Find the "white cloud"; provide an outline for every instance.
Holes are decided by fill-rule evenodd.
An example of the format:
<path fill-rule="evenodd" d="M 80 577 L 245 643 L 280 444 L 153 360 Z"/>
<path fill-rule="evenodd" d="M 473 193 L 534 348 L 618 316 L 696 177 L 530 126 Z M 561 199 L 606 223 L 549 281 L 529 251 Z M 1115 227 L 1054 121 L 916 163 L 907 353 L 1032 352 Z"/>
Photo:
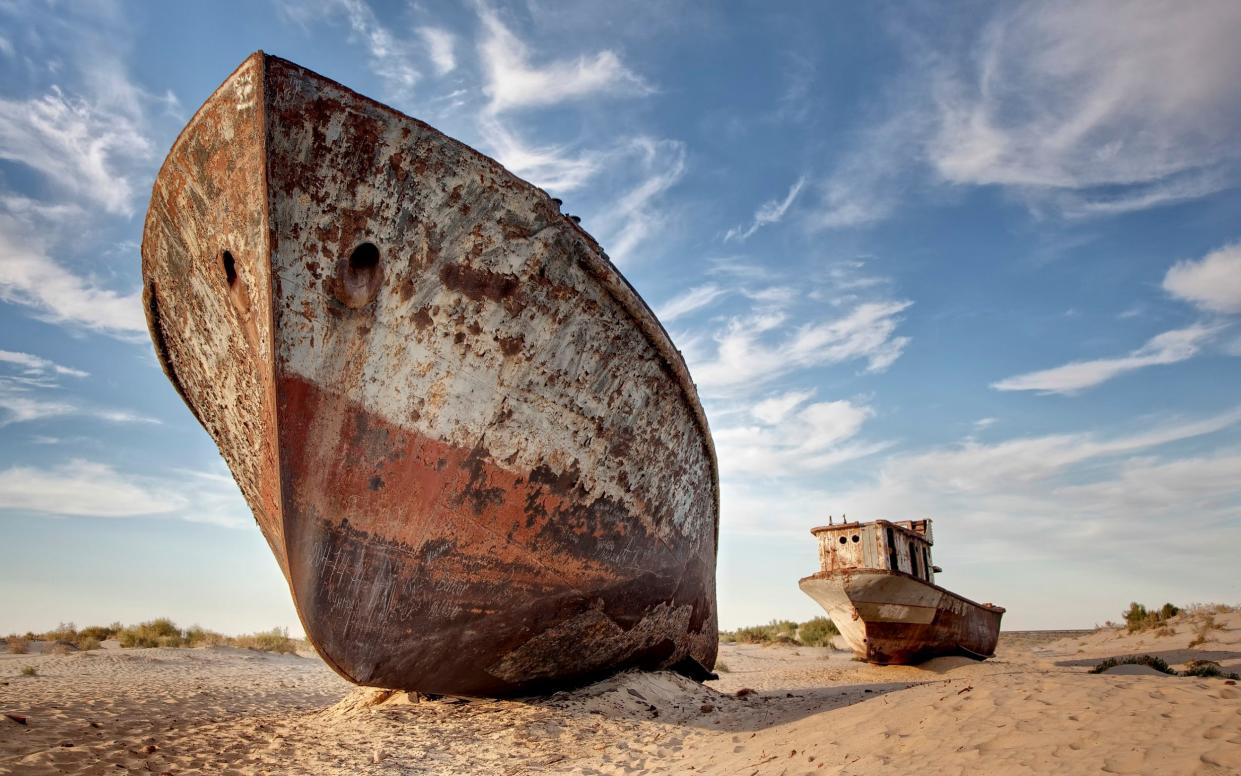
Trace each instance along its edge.
<path fill-rule="evenodd" d="M 452 33 L 440 28 L 430 26 L 418 27 L 418 33 L 428 49 L 428 54 L 438 75 L 444 75 L 456 69 L 456 63 L 454 50 L 455 38 Z"/>
<path fill-rule="evenodd" d="M 792 391 L 769 397 L 756 403 L 750 411 L 758 420 L 770 425 L 778 424 L 787 417 L 790 412 L 805 402 L 814 395 L 814 390 Z"/>
<path fill-rule="evenodd" d="M 34 308 L 39 318 L 58 323 L 66 323 L 128 338 L 147 331 L 139 291 L 124 294 L 97 285 L 92 279 L 78 275 L 44 253 L 41 241 L 32 228 L 0 213 L 0 300 Z"/>
<path fill-rule="evenodd" d="M 1198 261 L 1188 260 L 1180 261 L 1171 267 L 1164 278 L 1163 287 L 1167 292 L 1204 310 L 1219 313 L 1241 313 L 1241 243 L 1232 243 L 1209 253 Z"/>
<path fill-rule="evenodd" d="M 148 158 L 152 150 L 151 143 L 141 130 L 138 116 L 65 95 L 59 87 L 53 87 L 45 96 L 24 100 L 0 99 L 0 158 L 27 166 L 40 172 L 59 188 L 98 204 L 111 213 L 126 215 L 132 214 L 133 186 L 125 170 L 130 162 Z"/>
<path fill-rule="evenodd" d="M 1151 366 L 1171 364 L 1186 360 L 1197 354 L 1205 342 L 1221 330 L 1216 326 L 1195 325 L 1186 328 L 1168 331 L 1151 338 L 1146 344 L 1126 356 L 1073 362 L 1049 369 L 1032 372 L 1004 379 L 992 384 L 993 388 L 1003 391 L 1037 391 L 1050 394 L 1071 394 L 1093 387 L 1123 374 Z"/>
<path fill-rule="evenodd" d="M 526 45 L 505 26 L 494 11 L 484 8 L 479 11 L 484 33 L 479 48 L 485 72 L 484 92 L 491 99 L 489 108 L 493 113 L 537 106 L 544 106 L 601 94 L 647 94 L 653 90 L 645 81 L 622 64 L 620 59 L 612 50 L 604 50 L 591 57 L 582 56 L 575 60 L 552 61 L 540 67 L 530 64 L 530 54 Z"/>
<path fill-rule="evenodd" d="M 749 412 L 749 422 L 738 425 L 722 425 L 713 431 L 722 478 L 785 477 L 820 472 L 842 462 L 877 452 L 887 445 L 850 443 L 873 413 L 870 408 L 842 400 L 804 404 L 812 392 L 788 393 L 761 402 Z"/>
<path fill-rule="evenodd" d="M 293 2 L 287 1 L 281 2 L 281 10 L 289 18 L 301 24 L 317 18 L 343 16 L 351 31 L 354 40 L 359 41 L 367 53 L 370 69 L 383 83 L 387 98 L 396 101 L 412 100 L 415 86 L 422 76 L 414 64 L 414 48 L 411 43 L 395 35 L 380 22 L 369 5 L 363 0 L 320 0 Z"/>
<path fill-rule="evenodd" d="M 31 466 L 14 466 L 0 471 L 0 509 L 70 516 L 122 517 L 168 513 L 187 507 L 189 503 L 187 497 L 170 488 L 152 487 L 133 478 L 122 475 L 109 465 L 75 459 L 49 469 Z"/>
<path fill-rule="evenodd" d="M 723 331 L 715 335 L 715 353 L 691 364 L 691 372 L 704 395 L 727 395 L 758 388 L 794 371 L 810 367 L 865 359 L 868 371 L 883 371 L 895 361 L 908 343 L 908 338 L 894 336 L 902 313 L 913 303 L 906 301 L 879 301 L 859 304 L 842 317 L 799 325 L 773 342 L 768 333 L 782 329 L 785 319 L 782 313 L 770 312 L 732 319 Z"/>
<path fill-rule="evenodd" d="M 770 200 L 764 203 L 758 208 L 750 225 L 744 229 L 739 226 L 729 229 L 724 238 L 725 243 L 732 240 L 745 241 L 761 228 L 781 221 L 804 186 L 807 179 L 803 176 L 796 180 L 787 193 L 783 200 Z"/>
<path fill-rule="evenodd" d="M 59 395 L 59 385 L 54 378 L 61 376 L 83 378 L 88 376 L 87 372 L 58 364 L 48 359 L 30 353 L 0 350 L 0 367 L 16 367 L 19 374 L 0 374 L 0 428 L 13 424 L 72 415 L 85 416 L 116 423 L 148 422 L 156 424 L 160 421 L 129 411 L 87 406 Z"/>
<path fill-rule="evenodd" d="M 161 477 L 143 477 L 121 473 L 112 465 L 79 459 L 74 459 L 51 467 L 25 466 L 19 465 L 0 470 L 0 509 L 55 516 L 119 518 L 141 516 L 165 516 L 232 527 L 248 524 L 248 510 L 232 480 L 210 472 L 180 471 Z"/>
<path fill-rule="evenodd" d="M 660 305 L 655 311 L 657 318 L 666 324 L 709 305 L 728 292 L 714 282 L 692 288 Z"/>
<path fill-rule="evenodd" d="M 1227 184 L 1215 171 L 1239 159 L 1235 136 L 1241 128 L 1241 79 L 1241 48 L 1235 45 L 1235 32 L 1241 24 L 1241 6 L 1227 0 L 1186 4 L 1159 0 L 1135 4 L 1123 0 L 1063 1 L 1010 5 L 989 24 L 969 59 L 954 65 L 945 60 L 935 69 L 938 128 L 928 145 L 929 161 L 943 178 L 952 183 L 993 184 L 1068 195 L 1056 199 L 1069 210 L 1113 212 L 1203 195 Z"/>
<path fill-rule="evenodd" d="M 51 372 L 57 374 L 81 378 L 88 377 L 89 373 L 82 370 L 64 366 L 47 359 L 29 353 L 0 350 L 0 362 L 14 364 L 23 368 L 26 373 L 39 375 Z"/>
<path fill-rule="evenodd" d="M 603 154 L 587 151 L 574 154 L 562 145 L 531 146 L 527 144 L 495 117 L 484 116 L 479 118 L 479 131 L 495 158 L 510 171 L 544 189 L 559 193 L 572 191 L 580 187 L 600 171 L 603 163 Z"/>
<path fill-rule="evenodd" d="M 609 203 L 606 208 L 592 217 L 590 225 L 600 237 L 613 261 L 621 265 L 632 259 L 640 247 L 669 224 L 669 211 L 659 197 L 682 178 L 686 169 L 684 144 L 678 141 L 638 137 L 627 141 L 618 153 L 624 159 L 636 159 L 636 169 L 641 177 L 629 189 Z"/>

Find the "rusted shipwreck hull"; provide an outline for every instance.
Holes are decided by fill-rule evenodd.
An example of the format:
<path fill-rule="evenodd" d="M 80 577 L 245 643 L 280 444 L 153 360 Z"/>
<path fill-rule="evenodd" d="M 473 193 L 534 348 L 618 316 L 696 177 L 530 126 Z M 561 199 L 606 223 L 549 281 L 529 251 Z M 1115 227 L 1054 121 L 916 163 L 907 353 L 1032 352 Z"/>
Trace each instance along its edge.
<path fill-rule="evenodd" d="M 164 371 L 226 459 L 285 576 L 308 637 L 330 666 L 355 683 L 444 694 L 510 695 L 581 682 L 628 666 L 702 672 L 714 665 L 718 641 L 714 579 L 718 517 L 717 467 L 707 424 L 683 360 L 650 310 L 591 239 L 543 192 L 477 152 L 421 123 L 292 63 L 259 53 L 248 58 L 203 105 L 176 141 L 156 180 L 145 226 L 142 261 L 149 328 Z"/>
<path fill-rule="evenodd" d="M 934 574 L 940 569 L 932 564 L 930 549 L 933 543 L 930 520 L 892 522 L 881 520 L 868 523 L 848 523 L 819 527 L 812 530 L 819 542 L 822 571 L 800 580 L 800 588 L 824 608 L 850 648 L 862 659 L 876 664 L 908 664 L 943 655 L 964 655 L 982 659 L 994 654 L 1004 608 L 974 602 L 934 584 Z"/>

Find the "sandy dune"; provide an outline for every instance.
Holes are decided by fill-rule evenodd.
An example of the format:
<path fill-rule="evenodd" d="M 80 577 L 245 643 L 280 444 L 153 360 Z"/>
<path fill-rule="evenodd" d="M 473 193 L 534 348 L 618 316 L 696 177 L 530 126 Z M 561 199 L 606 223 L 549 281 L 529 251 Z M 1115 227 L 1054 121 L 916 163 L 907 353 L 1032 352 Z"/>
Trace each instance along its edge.
<path fill-rule="evenodd" d="M 26 718 L 26 725 L 0 717 L 0 773 L 200 773 L 571 774 L 1064 773 L 1241 774 L 1241 688 L 1224 680 L 1171 677 L 1140 672 L 1093 675 L 1082 665 L 1112 655 L 1159 651 L 1185 660 L 1209 654 L 1231 671 L 1241 666 L 1241 615 L 1219 616 L 1203 640 L 1201 623 L 1179 622 L 1169 635 L 1076 634 L 1056 642 L 1037 634 L 1007 634 L 997 657 L 984 663 L 946 657 L 918 667 L 873 667 L 826 649 L 725 645 L 721 679 L 702 687 L 673 674 L 625 674 L 583 689 L 531 701 L 424 700 L 397 693 L 352 688 L 315 658 L 269 655 L 234 649 L 101 650 L 90 654 L 0 655 L 0 711 Z M 35 666 L 37 676 L 20 676 L 23 666 Z"/>

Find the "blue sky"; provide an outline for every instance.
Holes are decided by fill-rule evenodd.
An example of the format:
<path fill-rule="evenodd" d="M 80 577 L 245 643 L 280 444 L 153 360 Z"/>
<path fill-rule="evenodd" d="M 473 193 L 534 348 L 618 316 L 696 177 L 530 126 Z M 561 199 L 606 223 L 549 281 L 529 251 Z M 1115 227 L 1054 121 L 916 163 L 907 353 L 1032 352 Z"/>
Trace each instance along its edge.
<path fill-rule="evenodd" d="M 845 512 L 851 519 L 934 517 L 942 585 L 1008 606 L 1007 627 L 1074 627 L 1114 618 L 1128 601 L 1241 601 L 1241 106 L 1241 5 L 1233 2 L 867 3 L 585 3 L 443 4 L 419 2 L 28 3 L 0 1 L 0 604 L 0 631 L 162 615 L 231 632 L 283 625 L 299 630 L 283 580 L 214 446 L 167 383 L 154 361 L 141 312 L 138 244 L 151 180 L 181 125 L 244 56 L 259 48 L 305 65 L 421 119 L 488 154 L 565 201 L 665 322 L 697 381 L 716 439 L 723 477 L 719 589 L 722 626 L 818 614 L 795 581 L 816 569 L 810 527 Z"/>

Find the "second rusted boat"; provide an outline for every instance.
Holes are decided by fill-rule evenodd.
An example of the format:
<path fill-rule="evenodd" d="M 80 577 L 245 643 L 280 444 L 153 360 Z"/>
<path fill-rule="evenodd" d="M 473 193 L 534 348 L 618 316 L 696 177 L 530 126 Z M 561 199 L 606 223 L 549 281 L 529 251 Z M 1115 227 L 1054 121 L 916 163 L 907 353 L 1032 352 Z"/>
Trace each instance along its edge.
<path fill-rule="evenodd" d="M 930 520 L 892 522 L 879 520 L 866 523 L 845 523 L 814 528 L 811 533 L 818 539 L 821 571 L 800 581 L 800 588 L 824 608 L 850 648 L 863 660 L 879 664 L 905 664 L 945 655 L 964 655 L 982 659 L 994 654 L 1004 609 L 990 604 L 978 604 L 934 584 L 934 574 L 941 570 L 931 562 L 932 533 Z"/>
<path fill-rule="evenodd" d="M 226 459 L 289 584 L 307 636 L 331 666 L 354 683 L 445 694 L 506 696 L 577 683 L 626 667 L 672 668 L 701 676 L 715 663 L 717 636 L 714 574 L 718 515 L 717 467 L 707 424 L 684 362 L 655 317 L 596 244 L 548 195 L 483 155 L 421 123 L 301 67 L 259 52 L 246 60 L 203 105 L 177 139 L 155 182 L 141 249 L 149 328 L 164 371 Z"/>

